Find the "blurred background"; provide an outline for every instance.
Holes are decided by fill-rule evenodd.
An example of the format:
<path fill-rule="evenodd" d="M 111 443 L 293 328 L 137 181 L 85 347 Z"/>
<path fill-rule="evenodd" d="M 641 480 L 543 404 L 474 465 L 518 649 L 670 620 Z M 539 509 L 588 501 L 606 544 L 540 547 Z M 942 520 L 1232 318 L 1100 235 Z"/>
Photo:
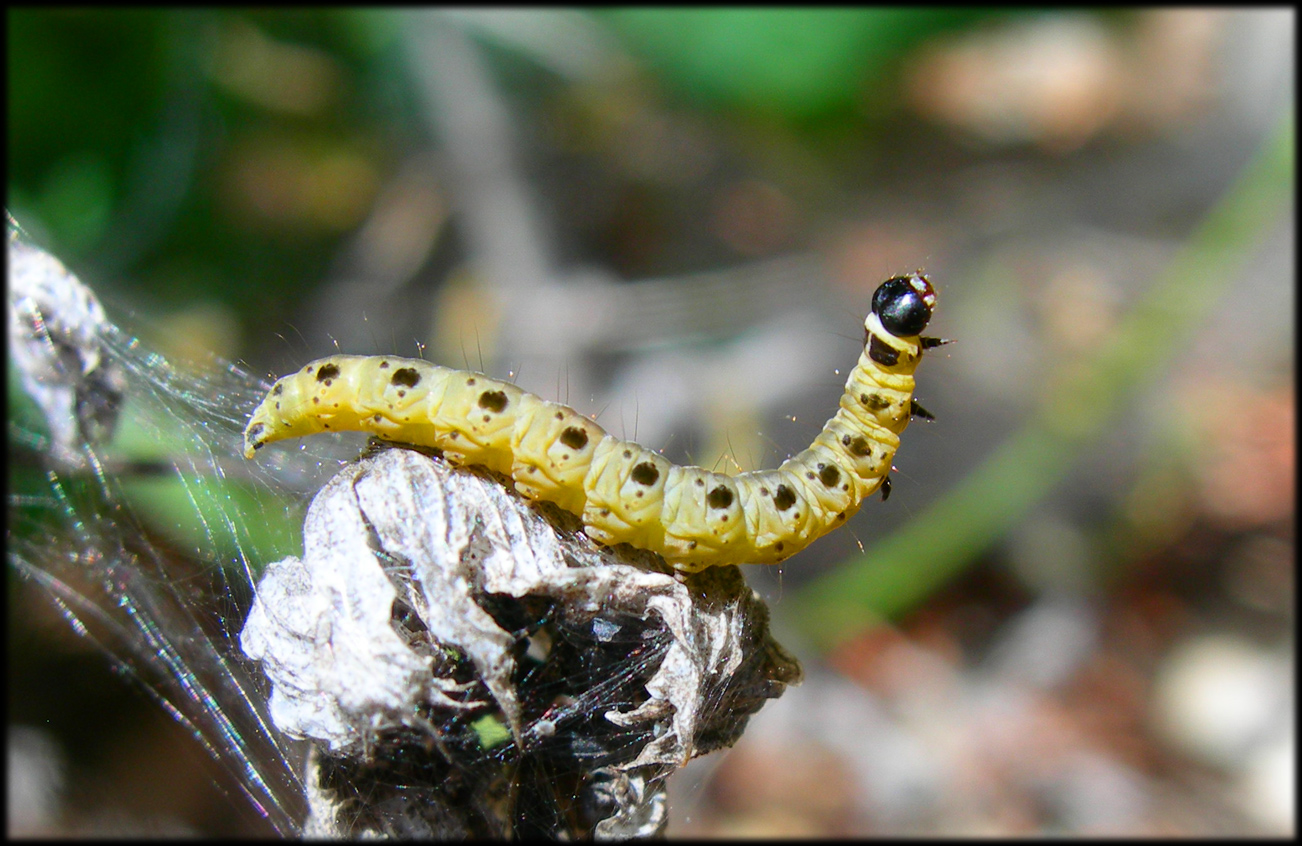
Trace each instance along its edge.
<path fill-rule="evenodd" d="M 1292 130 L 1295 11 L 1284 9 L 1008 13 L 931 10 L 348 11 L 57 11 L 8 9 L 8 207 L 30 235 L 93 286 L 114 318 L 170 357 L 218 355 L 270 376 L 332 352 L 395 353 L 485 371 L 597 415 L 607 429 L 683 460 L 726 471 L 772 466 L 806 445 L 833 409 L 859 348 L 869 296 L 888 276 L 924 268 L 940 292 L 933 332 L 956 341 L 929 354 L 918 371 L 918 398 L 937 418 L 904 434 L 889 503 L 869 502 L 850 524 L 779 568 L 745 568 L 749 582 L 770 600 L 777 636 L 805 662 L 806 682 L 760 712 L 735 750 L 696 761 L 674 781 L 670 835 L 1010 834 L 1281 835 L 1294 832 L 1295 289 Z M 9 834 L 253 834 L 266 830 L 184 732 L 12 572 L 9 578 Z"/>

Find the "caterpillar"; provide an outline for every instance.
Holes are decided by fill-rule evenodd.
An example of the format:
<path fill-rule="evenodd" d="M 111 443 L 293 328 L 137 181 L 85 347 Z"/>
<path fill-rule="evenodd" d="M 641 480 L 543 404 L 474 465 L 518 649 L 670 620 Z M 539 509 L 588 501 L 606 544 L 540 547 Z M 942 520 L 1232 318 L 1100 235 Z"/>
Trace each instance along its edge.
<path fill-rule="evenodd" d="M 937 293 L 922 273 L 890 278 L 875 290 L 866 320 L 863 353 L 848 378 L 837 411 L 807 448 L 775 469 L 730 475 L 673 463 L 656 452 L 614 436 L 577 411 L 481 373 L 455 370 L 418 360 L 386 356 L 336 355 L 318 360 L 277 381 L 253 413 L 243 435 L 245 458 L 269 442 L 327 431 L 365 431 L 387 441 L 437 448 L 453 464 L 480 465 L 510 477 L 525 498 L 551 502 L 581 517 L 587 534 L 603 545 L 626 543 L 661 554 L 676 569 L 690 573 L 714 565 L 781 562 L 844 522 L 877 490 L 890 494 L 889 471 L 902 432 L 914 416 L 934 419 L 913 400 L 914 372 L 924 351 L 947 341 L 920 335 L 934 312 Z"/>

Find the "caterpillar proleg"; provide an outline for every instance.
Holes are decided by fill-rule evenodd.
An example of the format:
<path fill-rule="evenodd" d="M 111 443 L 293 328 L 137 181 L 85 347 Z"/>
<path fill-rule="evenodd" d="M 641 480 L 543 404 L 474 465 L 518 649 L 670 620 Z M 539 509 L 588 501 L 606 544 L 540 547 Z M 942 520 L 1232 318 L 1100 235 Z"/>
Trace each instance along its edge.
<path fill-rule="evenodd" d="M 932 417 L 913 401 L 914 373 L 924 351 L 944 341 L 920 336 L 936 306 L 936 294 L 927 278 L 920 273 L 890 278 L 875 291 L 865 323 L 864 351 L 848 378 L 838 409 L 809 447 L 775 469 L 730 475 L 674 464 L 657 453 L 611 435 L 581 413 L 485 375 L 398 357 L 337 355 L 321 359 L 278 381 L 253 413 L 243 436 L 246 459 L 265 443 L 327 431 L 365 431 L 387 441 L 437 448 L 452 463 L 481 465 L 510 477 L 526 498 L 552 502 L 581 517 L 587 534 L 602 544 L 626 543 L 659 553 L 677 569 L 690 572 L 714 565 L 781 562 L 846 521 L 877 490 L 889 493 L 889 471 L 901 434 L 913 416 Z"/>

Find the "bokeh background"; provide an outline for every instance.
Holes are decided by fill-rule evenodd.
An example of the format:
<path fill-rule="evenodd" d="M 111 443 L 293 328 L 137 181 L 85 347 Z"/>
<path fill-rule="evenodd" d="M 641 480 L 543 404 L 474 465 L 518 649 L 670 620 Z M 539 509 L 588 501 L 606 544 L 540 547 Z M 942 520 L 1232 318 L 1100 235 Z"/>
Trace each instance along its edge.
<path fill-rule="evenodd" d="M 271 375 L 335 351 L 416 355 L 492 373 L 595 414 L 607 429 L 707 467 L 755 469 L 803 447 L 831 411 L 859 348 L 863 310 L 881 279 L 923 267 L 941 292 L 934 332 L 956 340 L 922 363 L 918 397 L 939 419 L 906 432 L 889 503 L 868 503 L 851 524 L 778 569 L 747 568 L 749 582 L 770 599 L 778 636 L 805 661 L 807 681 L 761 712 L 735 750 L 696 761 L 675 781 L 671 835 L 1031 834 L 1276 835 L 1294 832 L 1295 259 L 1292 144 L 1295 11 L 1284 9 L 1006 13 L 938 10 L 90 11 L 8 9 L 8 207 L 34 240 L 66 261 L 131 331 L 178 360 L 215 354 Z M 197 746 L 27 584 L 9 576 L 9 834 L 265 833 Z"/>

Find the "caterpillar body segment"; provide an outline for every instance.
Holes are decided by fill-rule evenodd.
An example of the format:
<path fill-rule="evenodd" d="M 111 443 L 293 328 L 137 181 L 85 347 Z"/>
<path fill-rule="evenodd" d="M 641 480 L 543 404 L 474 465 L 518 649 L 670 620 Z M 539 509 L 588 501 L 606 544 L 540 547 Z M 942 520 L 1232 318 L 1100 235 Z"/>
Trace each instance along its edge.
<path fill-rule="evenodd" d="M 679 466 L 641 445 L 614 437 L 590 419 L 564 405 L 539 398 L 511 384 L 484 375 L 393 356 L 334 356 L 319 360 L 278 381 L 252 415 L 244 436 L 246 458 L 265 443 L 327 431 L 360 430 L 389 441 L 438 448 L 452 463 L 482 465 L 510 477 L 526 498 L 549 501 L 581 517 L 587 534 L 603 544 L 625 543 L 657 552 L 678 569 L 688 572 L 719 564 L 778 563 L 846 521 L 875 491 L 889 492 L 889 471 L 901 434 L 914 414 L 931 419 L 913 400 L 914 372 L 925 350 L 944 342 L 920 336 L 933 312 L 937 296 L 925 276 L 914 274 L 890 279 L 878 288 L 865 323 L 865 347 L 845 386 L 837 411 L 808 448 L 773 470 L 727 475 L 692 466 Z"/>
<path fill-rule="evenodd" d="M 586 502 L 581 515 L 588 535 L 605 544 L 627 542 L 640 548 L 657 550 L 662 547 L 663 530 L 661 519 L 667 475 L 672 463 L 663 457 L 634 443 L 606 435 L 597 446 L 584 483 Z"/>
<path fill-rule="evenodd" d="M 584 483 L 592 462 L 596 447 L 607 435 L 601 426 L 569 407 L 522 392 L 521 411 L 523 417 L 513 428 L 511 443 L 514 461 L 510 474 L 521 493 L 533 499 L 551 501 L 569 512 L 583 515 L 587 496 Z"/>
<path fill-rule="evenodd" d="M 735 477 L 709 471 L 693 466 L 675 467 L 670 470 L 664 512 L 664 547 L 674 558 L 675 566 L 684 570 L 696 570 L 713 564 L 736 562 L 739 550 L 749 550 L 752 545 L 739 484 L 747 475 Z"/>
<path fill-rule="evenodd" d="M 446 381 L 442 397 L 436 410 L 431 402 L 428 424 L 433 430 L 433 442 L 423 444 L 438 447 L 452 463 L 481 465 L 509 476 L 514 467 L 515 459 L 511 444 L 521 399 L 525 392 L 513 385 L 476 373 L 453 371 Z"/>

